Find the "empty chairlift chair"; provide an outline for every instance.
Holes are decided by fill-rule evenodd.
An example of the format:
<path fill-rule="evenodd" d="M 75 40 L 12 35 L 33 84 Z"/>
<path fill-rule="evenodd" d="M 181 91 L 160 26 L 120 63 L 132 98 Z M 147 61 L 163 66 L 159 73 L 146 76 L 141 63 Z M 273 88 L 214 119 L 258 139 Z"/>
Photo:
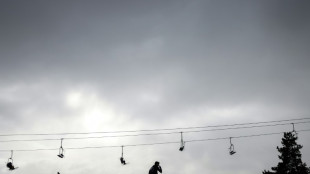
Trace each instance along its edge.
<path fill-rule="evenodd" d="M 63 139 L 61 139 L 61 145 L 59 149 L 59 154 L 57 156 L 60 158 L 64 158 L 64 150 L 62 146 Z"/>
<path fill-rule="evenodd" d="M 231 141 L 232 138 L 230 136 L 230 141 L 229 154 L 232 155 L 236 153 L 235 149 L 234 151 L 234 146 Z"/>

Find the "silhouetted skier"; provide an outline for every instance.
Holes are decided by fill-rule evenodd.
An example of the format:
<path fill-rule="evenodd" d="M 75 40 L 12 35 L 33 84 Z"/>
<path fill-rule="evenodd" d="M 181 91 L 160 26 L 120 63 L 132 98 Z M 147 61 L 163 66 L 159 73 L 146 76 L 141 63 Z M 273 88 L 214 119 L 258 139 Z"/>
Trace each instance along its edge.
<path fill-rule="evenodd" d="M 158 174 L 157 170 L 158 171 L 161 173 L 162 173 L 162 169 L 161 166 L 160 166 L 158 161 L 156 161 L 154 165 L 150 168 L 149 173 L 150 174 Z"/>
<path fill-rule="evenodd" d="M 9 170 L 13 170 L 16 169 L 12 163 L 13 162 L 9 162 L 8 161 L 7 166 L 9 169 Z"/>
<path fill-rule="evenodd" d="M 123 165 L 126 165 L 127 164 L 123 157 L 121 157 L 120 160 Z"/>

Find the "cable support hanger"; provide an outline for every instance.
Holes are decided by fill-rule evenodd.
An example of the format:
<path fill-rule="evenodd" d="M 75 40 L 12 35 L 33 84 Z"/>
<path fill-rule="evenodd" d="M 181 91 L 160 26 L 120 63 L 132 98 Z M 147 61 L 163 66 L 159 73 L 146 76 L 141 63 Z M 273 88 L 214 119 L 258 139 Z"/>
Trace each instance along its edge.
<path fill-rule="evenodd" d="M 310 121 L 306 121 L 306 122 L 285 123 L 275 124 L 263 125 L 253 126 L 235 127 L 216 129 L 211 129 L 199 130 L 185 131 L 181 133 L 189 133 L 208 132 L 217 131 L 232 130 L 245 129 L 256 128 L 267 127 L 280 126 L 293 124 L 301 124 L 310 123 Z M 126 137 L 145 136 L 163 135 L 174 134 L 179 134 L 180 132 L 175 131 L 173 132 L 164 132 L 156 133 L 140 134 L 136 134 L 116 135 L 109 135 L 103 136 L 83 137 L 73 137 L 63 138 L 61 139 L 71 140 L 90 139 L 110 138 Z M 5 140 L 0 140 L 0 142 L 4 143 L 7 142 L 13 142 L 40 141 L 59 141 L 58 137 L 54 139 L 25 139 Z"/>
<path fill-rule="evenodd" d="M 264 124 L 268 123 L 285 122 L 301 120 L 309 120 L 310 118 L 299 118 L 297 119 L 293 119 L 279 120 L 260 122 L 253 122 L 234 124 L 220 125 L 206 126 L 186 127 L 175 128 L 155 129 L 134 130 L 120 131 L 112 131 L 92 132 L 74 132 L 54 133 L 36 133 L 30 134 L 32 133 L 20 134 L 0 134 L 0 136 L 43 136 L 62 135 L 69 135 L 96 134 L 115 133 L 125 133 L 144 132 L 163 131 L 179 130 L 192 129 L 212 128 L 221 127 L 237 126 L 246 125 Z"/>
<path fill-rule="evenodd" d="M 234 138 L 234 139 L 243 138 L 257 137 L 261 136 L 265 136 L 281 134 L 286 133 L 284 132 L 273 132 L 275 133 L 256 134 L 249 135 L 245 135 L 230 137 L 215 138 L 207 139 L 206 139 L 187 140 L 186 143 L 198 142 L 213 141 L 229 139 Z M 173 141 L 175 142 L 164 142 L 154 143 L 136 144 L 132 144 L 126 145 L 120 146 L 122 147 L 127 147 L 146 146 L 158 145 L 173 144 L 178 144 L 181 142 L 177 141 Z M 99 146 L 81 147 L 77 147 L 65 148 L 68 150 L 73 150 L 92 149 L 113 148 L 118 148 L 120 147 L 119 145 L 115 146 L 117 145 L 113 146 Z M 25 149 L 13 150 L 16 151 L 22 152 L 39 151 L 49 151 L 58 150 L 57 148 L 53 148 L 51 149 Z M 305 129 L 303 130 L 299 130 L 295 132 L 309 132 L 310 130 L 310 129 Z M 7 152 L 11 150 L 9 150 L 0 150 L 0 152 Z"/>

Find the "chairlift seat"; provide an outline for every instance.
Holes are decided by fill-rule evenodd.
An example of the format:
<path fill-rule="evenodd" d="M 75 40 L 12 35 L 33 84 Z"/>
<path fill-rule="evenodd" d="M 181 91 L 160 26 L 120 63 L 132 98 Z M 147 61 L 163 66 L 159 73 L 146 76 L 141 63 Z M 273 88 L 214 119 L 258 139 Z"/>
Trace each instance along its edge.
<path fill-rule="evenodd" d="M 57 157 L 64 158 L 64 155 L 62 154 L 60 154 L 56 156 L 59 156 Z"/>
<path fill-rule="evenodd" d="M 232 155 L 236 153 L 235 151 L 230 151 L 230 155 Z"/>

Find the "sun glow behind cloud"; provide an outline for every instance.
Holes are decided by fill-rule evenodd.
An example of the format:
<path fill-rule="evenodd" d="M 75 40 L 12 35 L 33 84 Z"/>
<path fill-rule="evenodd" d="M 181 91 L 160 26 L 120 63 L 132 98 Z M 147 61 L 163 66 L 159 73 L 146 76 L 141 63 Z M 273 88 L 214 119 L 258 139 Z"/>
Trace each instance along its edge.
<path fill-rule="evenodd" d="M 117 124 L 118 121 L 120 121 L 119 117 L 116 112 L 113 108 L 108 102 L 104 101 L 100 98 L 93 92 L 89 91 L 78 91 L 73 90 L 73 91 L 68 92 L 66 96 L 66 102 L 67 106 L 73 110 L 77 110 L 79 112 L 78 113 L 77 117 L 80 118 L 83 126 L 87 131 L 91 131 L 106 130 L 113 128 L 113 125 Z"/>

